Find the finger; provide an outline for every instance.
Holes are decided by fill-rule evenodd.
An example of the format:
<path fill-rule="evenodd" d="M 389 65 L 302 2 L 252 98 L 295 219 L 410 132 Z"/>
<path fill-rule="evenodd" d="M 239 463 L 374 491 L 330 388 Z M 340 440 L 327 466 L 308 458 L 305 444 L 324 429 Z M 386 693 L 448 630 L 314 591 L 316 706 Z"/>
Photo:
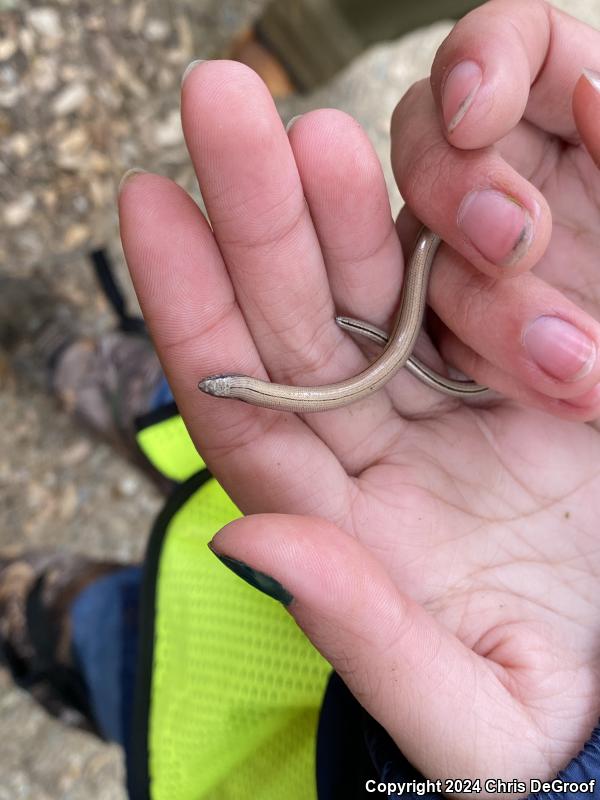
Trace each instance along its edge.
<path fill-rule="evenodd" d="M 464 374 L 472 377 L 480 384 L 493 387 L 502 397 L 510 398 L 522 406 L 531 407 L 570 421 L 587 422 L 600 418 L 600 383 L 582 394 L 566 400 L 557 399 L 544 395 L 520 382 L 510 374 L 502 371 L 481 356 L 444 327 L 434 338 L 439 352 L 447 365 L 451 365 Z"/>
<path fill-rule="evenodd" d="M 530 726 L 520 706 L 509 694 L 502 681 L 503 669 L 474 654 L 405 594 L 399 591 L 382 565 L 362 544 L 321 519 L 274 515 L 260 515 L 231 523 L 217 534 L 210 546 L 239 575 L 283 602 L 314 645 L 333 666 L 362 705 L 387 730 L 409 761 L 424 774 L 439 777 L 477 777 L 477 766 L 489 763 L 481 741 L 481 726 L 492 725 L 499 707 L 523 736 L 508 741 L 502 746 L 515 749 L 512 754 L 504 752 L 504 764 L 519 764 L 522 770 L 539 770 L 539 763 L 529 763 L 522 746 Z"/>
<path fill-rule="evenodd" d="M 568 400 L 592 389 L 600 380 L 600 324 L 559 291 L 530 272 L 508 281 L 495 281 L 473 271 L 468 263 L 446 247 L 441 247 L 437 255 L 429 290 L 429 302 L 434 311 L 451 332 L 493 366 L 512 377 L 525 386 L 551 398 Z M 470 376 L 479 382 L 481 376 Z"/>
<path fill-rule="evenodd" d="M 365 363 L 359 349 L 337 329 L 333 302 L 319 245 L 289 141 L 269 92 L 254 72 L 238 62 L 204 62 L 188 74 L 183 86 L 182 113 L 184 131 L 211 223 L 245 319 L 271 380 L 298 385 L 315 385 L 336 382 L 360 371 Z M 336 449 L 344 443 L 347 449 L 364 439 L 383 416 L 391 414 L 391 405 L 384 393 L 379 393 L 362 404 L 305 420 Z M 230 373 L 236 365 L 224 362 L 218 371 Z M 339 162 L 345 163 L 348 155 L 340 149 Z M 352 416 L 353 424 L 351 432 L 346 421 Z"/>
<path fill-rule="evenodd" d="M 265 415 L 245 404 L 212 401 L 197 390 L 198 377 L 215 371 L 224 361 L 249 372 L 264 375 L 264 369 L 235 298 L 222 258 L 207 221 L 190 197 L 170 180 L 150 174 L 132 176 L 124 185 L 119 198 L 121 234 L 127 262 L 145 318 L 180 411 L 194 441 L 207 464 L 242 511 L 298 509 L 305 513 L 320 513 L 338 520 L 344 512 L 347 475 L 328 449 L 295 415 Z M 323 496 L 305 491 L 318 473 Z M 287 469 L 279 468 L 283 460 Z"/>
<path fill-rule="evenodd" d="M 523 116 L 543 131 L 577 142 L 578 136 L 571 106 L 573 90 L 584 68 L 600 69 L 600 33 L 582 22 L 562 12 L 543 0 L 495 0 L 474 10 L 459 21 L 437 52 L 432 68 L 431 83 L 443 128 L 450 142 L 457 147 L 469 149 L 481 148 L 496 142 L 509 132 Z"/>
<path fill-rule="evenodd" d="M 600 169 L 600 72 L 596 72 L 586 69 L 577 84 L 573 96 L 573 112 L 577 127 L 585 146 L 596 165 Z"/>
<path fill-rule="evenodd" d="M 504 160 L 498 150 L 491 147 L 473 152 L 457 149 L 448 144 L 438 123 L 434 102 L 427 80 L 413 86 L 396 107 L 392 121 L 392 163 L 399 190 L 413 213 L 474 265 L 486 274 L 495 277 L 511 275 L 528 270 L 540 259 L 548 244 L 552 227 L 551 213 L 543 194 Z M 543 157 L 545 144 L 539 136 L 531 135 L 527 141 L 529 157 L 534 164 Z"/>
<path fill-rule="evenodd" d="M 557 290 L 530 273 L 514 280 L 497 282 L 478 274 L 457 254 L 442 246 L 436 256 L 430 281 L 428 301 L 439 323 L 433 328 L 429 317 L 427 330 L 432 333 L 443 360 L 436 360 L 435 349 L 418 353 L 425 363 L 444 374 L 444 361 L 479 383 L 491 387 L 503 395 L 528 405 L 571 419 L 596 419 L 600 413 L 595 387 L 600 375 L 598 358 L 592 363 L 593 355 L 600 353 L 600 325 L 595 319 Z M 420 224 L 405 205 L 398 218 L 397 226 L 404 248 L 410 250 L 410 238 Z M 396 386 L 392 383 L 387 387 L 395 401 Z M 591 356 L 586 364 L 586 353 Z"/>
<path fill-rule="evenodd" d="M 365 133 L 354 119 L 332 108 L 307 113 L 295 121 L 289 132 L 290 141 L 323 256 L 336 312 L 364 318 L 389 329 L 396 314 L 401 293 L 403 266 L 402 251 L 391 213 L 386 185 L 379 160 Z M 326 418 L 328 429 L 319 433 L 342 455 L 342 461 L 352 473 L 372 462 L 374 455 L 380 451 L 383 416 L 377 417 L 373 408 L 370 413 L 368 436 L 364 435 L 353 414 L 351 426 L 345 417 Z M 415 406 L 422 413 L 427 413 L 431 404 L 438 402 L 416 382 L 401 375 L 394 385 L 395 407 L 403 413 Z"/>
<path fill-rule="evenodd" d="M 359 313 L 382 324 L 397 309 L 403 269 L 403 253 L 394 225 L 385 181 L 378 157 L 361 126 L 347 114 L 334 109 L 324 109 L 303 115 L 295 121 L 288 133 L 297 166 L 316 231 L 337 313 Z"/>

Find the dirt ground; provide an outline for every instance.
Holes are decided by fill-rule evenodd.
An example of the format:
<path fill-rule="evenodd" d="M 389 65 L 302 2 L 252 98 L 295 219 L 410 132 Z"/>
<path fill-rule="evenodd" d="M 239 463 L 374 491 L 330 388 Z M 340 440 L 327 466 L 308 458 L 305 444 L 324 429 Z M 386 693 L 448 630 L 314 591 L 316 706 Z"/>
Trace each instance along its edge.
<path fill-rule="evenodd" d="M 111 312 L 96 286 L 85 254 L 93 247 L 106 246 L 117 264 L 131 303 L 135 303 L 119 244 L 115 204 L 116 187 L 123 172 L 134 165 L 170 176 L 197 196 L 179 122 L 179 77 L 190 59 L 221 56 L 233 35 L 258 14 L 264 0 L 135 0 L 101 0 L 96 3 L 62 0 L 42 5 L 14 0 L 0 0 L 0 275 L 49 281 L 73 310 L 79 331 L 95 336 L 115 324 Z M 0 543 L 71 548 L 96 556 L 132 560 L 141 559 L 150 525 L 162 502 L 158 493 L 142 474 L 77 424 L 43 389 L 34 359 L 16 364 L 0 353 Z M 0 670 L 0 800 L 115 799 L 125 798 L 120 751 L 49 717 Z M 412 82 L 427 74 L 436 49 L 451 27 L 444 21 L 401 40 L 372 48 L 328 85 L 309 96 L 279 103 L 283 120 L 314 107 L 335 106 L 353 114 L 366 129 L 381 158 L 396 212 L 401 204 L 389 167 L 389 120 L 395 104 Z M 600 28 L 599 0 L 575 0 L 556 4 Z"/>

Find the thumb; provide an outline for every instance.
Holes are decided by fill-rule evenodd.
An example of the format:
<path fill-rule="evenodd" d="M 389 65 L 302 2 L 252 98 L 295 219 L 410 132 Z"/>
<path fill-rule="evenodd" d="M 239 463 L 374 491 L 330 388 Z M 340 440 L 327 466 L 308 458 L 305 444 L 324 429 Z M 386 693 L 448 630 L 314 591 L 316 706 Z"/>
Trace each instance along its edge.
<path fill-rule="evenodd" d="M 572 106 L 576 125 L 583 142 L 595 163 L 600 169 L 600 73 L 586 69 L 578 81 L 573 92 Z"/>
<path fill-rule="evenodd" d="M 218 533 L 209 546 L 222 561 L 248 582 L 282 601 L 316 648 L 329 661 L 361 704 L 387 731 L 411 763 L 432 778 L 489 776 L 490 739 L 481 732 L 487 720 L 489 734 L 498 737 L 500 730 L 524 730 L 523 713 L 487 660 L 474 654 L 414 601 L 398 590 L 383 565 L 364 546 L 332 524 L 318 518 L 270 514 L 250 516 L 232 522 Z M 504 764 L 518 765 L 527 770 L 522 738 L 509 735 L 501 750 Z M 514 759 L 506 751 L 515 748 Z"/>

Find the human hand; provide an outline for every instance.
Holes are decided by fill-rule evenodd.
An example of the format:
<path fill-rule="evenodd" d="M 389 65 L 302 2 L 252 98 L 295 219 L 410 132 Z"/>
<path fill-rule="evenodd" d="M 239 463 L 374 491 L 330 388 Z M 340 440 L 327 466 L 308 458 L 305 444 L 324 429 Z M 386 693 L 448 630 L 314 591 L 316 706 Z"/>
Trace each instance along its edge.
<path fill-rule="evenodd" d="M 415 84 L 397 106 L 392 123 L 392 162 L 400 190 L 406 202 L 397 226 L 406 247 L 424 222 L 465 258 L 448 251 L 441 255 L 430 285 L 429 301 L 438 316 L 432 327 L 441 356 L 475 380 L 521 402 L 566 417 L 593 420 L 600 416 L 600 390 L 597 355 L 600 302 L 595 273 L 600 243 L 600 151 L 600 72 L 592 79 L 581 74 L 586 67 L 600 70 L 600 33 L 542 1 L 496 0 L 475 10 L 458 23 L 436 53 L 431 78 Z"/>
<path fill-rule="evenodd" d="M 187 427 L 213 473 L 248 517 L 227 526 L 214 540 L 215 549 L 277 579 L 295 597 L 288 609 L 371 714 L 383 724 L 412 763 L 430 777 L 550 778 L 576 753 L 597 720 L 599 703 L 596 655 L 600 598 L 600 554 L 596 544 L 599 440 L 596 430 L 503 401 L 488 409 L 471 409 L 440 398 L 403 373 L 363 404 L 302 418 L 202 396 L 194 387 L 201 376 L 229 369 L 291 383 L 325 383 L 358 372 L 365 362 L 360 348 L 334 326 L 334 309 L 380 323 L 392 313 L 399 292 L 402 258 L 377 160 L 359 127 L 341 112 L 310 112 L 292 126 L 289 144 L 268 93 L 252 73 L 238 64 L 210 62 L 194 69 L 185 82 L 182 106 L 184 129 L 214 230 L 181 188 L 158 176 L 138 175 L 126 183 L 120 198 L 123 244 L 142 307 Z M 556 412 L 582 419 L 580 409 Z"/>

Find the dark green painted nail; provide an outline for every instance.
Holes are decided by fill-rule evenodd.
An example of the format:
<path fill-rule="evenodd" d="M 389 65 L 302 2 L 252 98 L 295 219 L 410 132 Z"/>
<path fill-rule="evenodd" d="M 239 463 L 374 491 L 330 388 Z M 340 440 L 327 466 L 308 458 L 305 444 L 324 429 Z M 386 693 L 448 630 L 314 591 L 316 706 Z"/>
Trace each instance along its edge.
<path fill-rule="evenodd" d="M 271 577 L 255 569 L 240 561 L 218 553 L 209 545 L 210 549 L 224 565 L 249 584 L 288 607 L 294 597 L 277 581 Z"/>

